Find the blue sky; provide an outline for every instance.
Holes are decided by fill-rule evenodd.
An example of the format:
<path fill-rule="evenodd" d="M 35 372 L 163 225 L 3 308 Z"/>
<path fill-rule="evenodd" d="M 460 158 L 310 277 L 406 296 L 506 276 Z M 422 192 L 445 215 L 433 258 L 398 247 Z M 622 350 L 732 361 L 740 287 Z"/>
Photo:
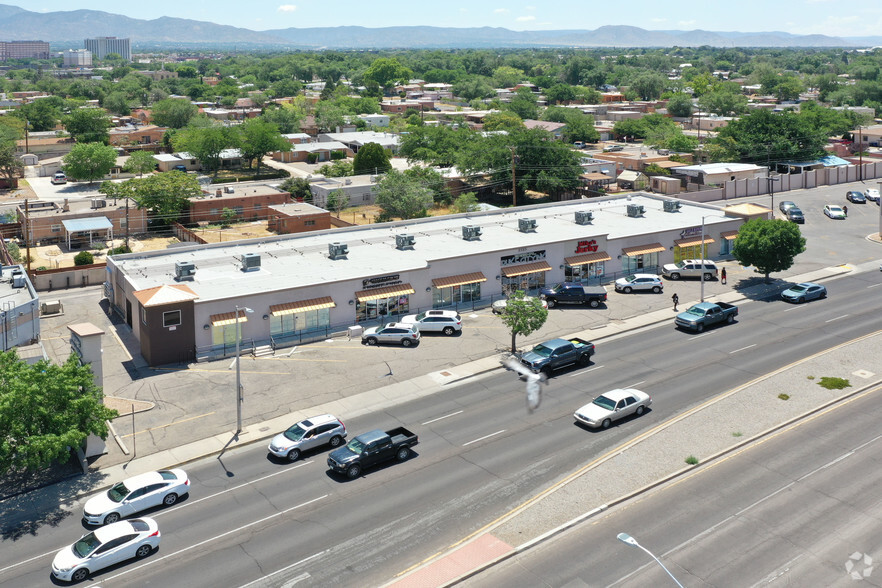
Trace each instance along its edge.
<path fill-rule="evenodd" d="M 341 0 L 322 2 L 299 0 L 184 0 L 155 0 L 122 3 L 117 0 L 92 0 L 78 4 L 69 0 L 0 0 L 35 12 L 60 11 L 84 8 L 115 13 L 135 18 L 152 19 L 164 16 L 201 20 L 259 30 L 293 27 L 325 27 L 345 25 L 372 27 L 414 25 L 461 27 L 480 26 L 501 27 L 513 30 L 590 29 L 605 25 L 631 25 L 652 30 L 769 31 L 777 30 L 798 34 L 825 34 L 833 36 L 857 36 L 882 35 L 882 4 L 879 0 L 849 3 L 835 0 L 742 0 L 738 2 L 714 0 L 650 0 L 633 0 L 623 3 L 574 0 L 532 1 L 517 3 L 500 0 L 454 0 L 403 2 L 390 2 L 386 0 Z"/>

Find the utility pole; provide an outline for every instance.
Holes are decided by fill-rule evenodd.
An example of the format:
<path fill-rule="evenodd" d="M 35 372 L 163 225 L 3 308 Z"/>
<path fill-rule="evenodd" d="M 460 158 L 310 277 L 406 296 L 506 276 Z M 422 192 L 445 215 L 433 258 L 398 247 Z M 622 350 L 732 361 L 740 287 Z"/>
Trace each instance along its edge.
<path fill-rule="evenodd" d="M 129 249 L 129 199 L 130 198 L 126 197 L 126 222 L 125 241 L 125 245 L 126 249 Z"/>
<path fill-rule="evenodd" d="M 859 154 L 859 180 L 863 182 L 862 152 L 863 154 L 862 141 L 862 127 L 863 126 L 859 125 L 859 140 L 858 144 Z"/>
<path fill-rule="evenodd" d="M 513 200 L 512 201 L 513 207 L 516 207 L 516 166 L 517 158 L 515 154 L 515 147 L 510 145 L 510 149 L 512 154 L 512 188 L 513 192 L 512 196 Z"/>
<path fill-rule="evenodd" d="M 26 197 L 24 201 L 25 215 L 25 232 L 26 254 L 27 270 L 30 275 L 31 268 L 30 243 L 29 218 L 28 199 Z"/>

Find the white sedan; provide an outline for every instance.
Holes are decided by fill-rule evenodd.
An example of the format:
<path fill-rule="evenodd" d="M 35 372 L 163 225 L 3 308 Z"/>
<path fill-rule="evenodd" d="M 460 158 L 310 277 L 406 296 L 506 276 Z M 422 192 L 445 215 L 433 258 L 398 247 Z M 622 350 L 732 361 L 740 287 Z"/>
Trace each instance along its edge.
<path fill-rule="evenodd" d="M 831 205 L 827 204 L 829 205 L 825 205 L 823 211 L 825 215 L 832 219 L 846 219 L 846 214 L 842 207 L 837 205 Z"/>
<path fill-rule="evenodd" d="M 880 201 L 880 190 L 873 188 L 867 188 L 864 192 L 866 199 L 871 201 L 878 202 Z"/>
<path fill-rule="evenodd" d="M 651 396 L 637 389 L 630 388 L 628 389 L 615 389 L 599 396 L 590 403 L 578 409 L 574 414 L 574 418 L 579 422 L 591 427 L 609 428 L 614 420 L 618 420 L 633 414 L 642 415 L 651 404 Z"/>
<path fill-rule="evenodd" d="M 52 564 L 52 575 L 61 580 L 78 582 L 84 580 L 91 574 L 99 570 L 133 558 L 144 558 L 159 547 L 161 535 L 157 523 L 151 518 L 144 517 L 120 522 L 99 528 L 82 536 L 79 540 L 61 550 L 55 557 Z"/>
<path fill-rule="evenodd" d="M 98 525 L 114 523 L 120 519 L 140 511 L 161 505 L 172 506 L 179 497 L 189 492 L 189 480 L 186 473 L 181 468 L 151 472 L 132 477 L 118 483 L 106 491 L 89 499 L 84 506 L 84 519 L 88 524 Z"/>

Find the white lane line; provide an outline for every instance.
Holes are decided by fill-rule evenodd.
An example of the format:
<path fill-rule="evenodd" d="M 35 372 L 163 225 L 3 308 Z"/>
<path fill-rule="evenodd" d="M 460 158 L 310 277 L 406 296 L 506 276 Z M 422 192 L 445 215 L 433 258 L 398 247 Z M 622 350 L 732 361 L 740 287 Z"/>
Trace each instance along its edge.
<path fill-rule="evenodd" d="M 450 417 L 455 416 L 464 412 L 464 410 L 461 410 L 456 412 L 436 418 L 422 423 L 421 425 L 423 426 L 442 420 Z"/>
<path fill-rule="evenodd" d="M 790 308 L 785 309 L 783 312 L 788 312 L 805 308 L 807 308 L 807 305 L 803 304 L 800 304 L 796 305 L 791 305 Z"/>
<path fill-rule="evenodd" d="M 194 500 L 188 500 L 178 505 L 150 515 L 153 518 L 158 518 L 166 514 L 186 507 L 221 495 L 241 488 L 276 476 L 313 463 L 313 461 L 305 461 L 294 466 L 240 485 Z M 54 550 L 35 556 L 0 569 L 0 573 L 43 557 L 54 554 L 66 546 L 61 546 Z"/>
<path fill-rule="evenodd" d="M 496 432 L 479 438 L 468 442 L 463 444 L 464 447 L 477 442 L 484 440 L 488 438 L 502 433 L 506 431 L 505 430 L 501 430 Z"/>
<path fill-rule="evenodd" d="M 630 385 L 626 386 L 626 388 L 634 388 L 644 383 L 645 383 L 645 379 L 644 381 L 640 381 Z"/>
<path fill-rule="evenodd" d="M 326 553 L 329 550 L 324 550 L 285 567 L 270 574 L 261 577 L 240 587 L 241 588 L 246 588 L 270 578 L 275 575 L 286 571 L 290 569 L 303 564 Z M 283 585 L 285 586 L 291 586 L 304 579 L 311 577 L 308 573 L 304 572 L 304 573 L 290 580 Z"/>
<path fill-rule="evenodd" d="M 867 289 L 874 288 L 880 286 L 882 286 L 882 283 L 878 284 L 875 284 L 867 286 Z"/>
<path fill-rule="evenodd" d="M 833 318 L 826 321 L 824 322 L 827 323 L 828 323 L 845 318 L 851 315 L 845 314 L 847 315 L 842 315 L 838 317 Z"/>
<path fill-rule="evenodd" d="M 754 347 L 756 346 L 756 344 L 752 344 L 745 347 L 740 348 L 729 352 L 731 354 L 737 353 Z"/>
<path fill-rule="evenodd" d="M 706 331 L 702 333 L 691 337 L 690 336 L 690 340 L 701 338 L 710 334 L 712 333 L 707 331 Z"/>
<path fill-rule="evenodd" d="M 328 497 L 330 495 L 326 494 L 321 496 L 307 501 L 263 518 L 259 519 L 204 540 L 176 551 L 148 561 L 140 565 L 110 577 L 103 578 L 101 582 L 105 583 L 133 572 L 145 567 L 155 564 L 206 544 L 223 538 L 229 535 L 240 532 L 248 528 L 273 519 L 288 513 L 294 510 L 299 509 Z M 91 584 L 97 588 L 100 584 Z"/>
<path fill-rule="evenodd" d="M 569 378 L 576 377 L 585 373 L 593 371 L 605 367 L 602 365 L 600 365 L 589 369 L 578 371 L 575 373 L 568 375 Z"/>

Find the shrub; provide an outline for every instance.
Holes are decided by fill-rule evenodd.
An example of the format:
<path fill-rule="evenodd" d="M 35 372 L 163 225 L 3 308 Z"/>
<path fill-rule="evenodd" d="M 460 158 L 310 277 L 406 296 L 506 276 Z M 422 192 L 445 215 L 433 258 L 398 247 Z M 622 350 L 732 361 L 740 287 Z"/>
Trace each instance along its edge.
<path fill-rule="evenodd" d="M 309 153 L 308 155 L 307 153 L 307 163 L 311 164 L 315 164 L 318 160 L 318 154 L 313 153 Z"/>
<path fill-rule="evenodd" d="M 333 150 L 330 155 L 332 160 L 341 160 L 346 158 L 346 156 L 345 152 L 338 150 Z"/>
<path fill-rule="evenodd" d="M 75 266 L 90 265 L 94 263 L 94 257 L 92 253 L 87 251 L 82 251 L 75 256 L 74 261 Z"/>
<path fill-rule="evenodd" d="M 699 462 L 698 458 L 692 455 L 690 455 L 685 459 L 685 463 L 689 464 L 690 465 L 697 465 Z"/>
<path fill-rule="evenodd" d="M 108 253 L 108 255 L 113 255 L 120 254 L 131 253 L 131 248 L 124 244 L 112 249 Z"/>
<path fill-rule="evenodd" d="M 835 377 L 822 377 L 818 383 L 821 386 L 829 390 L 837 389 L 843 389 L 851 386 L 849 380 L 841 378 Z"/>
<path fill-rule="evenodd" d="M 788 394 L 784 393 L 780 393 L 777 397 L 782 400 L 787 401 L 785 400 L 789 400 L 790 396 Z"/>

